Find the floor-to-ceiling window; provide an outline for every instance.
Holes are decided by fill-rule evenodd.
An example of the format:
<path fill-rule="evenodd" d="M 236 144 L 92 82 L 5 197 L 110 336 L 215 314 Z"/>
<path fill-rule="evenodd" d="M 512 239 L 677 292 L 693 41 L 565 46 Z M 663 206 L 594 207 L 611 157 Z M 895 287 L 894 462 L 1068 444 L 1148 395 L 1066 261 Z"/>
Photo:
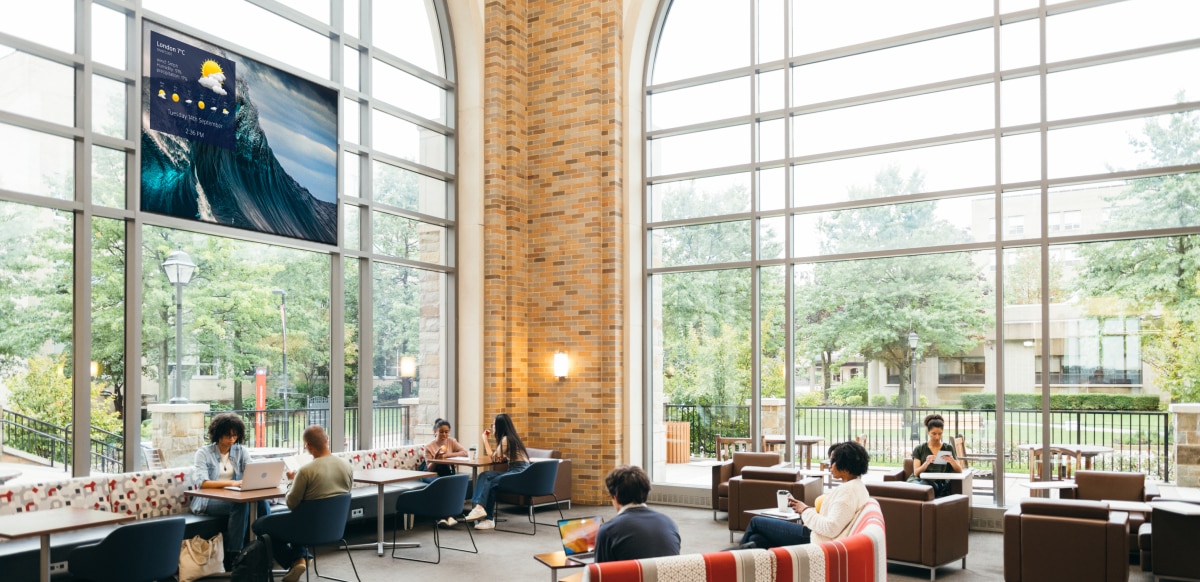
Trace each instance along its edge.
<path fill-rule="evenodd" d="M 0 25 L 0 70 L 17 80 L 0 90 L 0 400 L 5 438 L 2 462 L 26 464 L 26 472 L 111 472 L 148 466 L 187 465 L 206 435 L 196 432 L 194 415 L 204 423 L 220 410 L 243 416 L 250 446 L 296 448 L 305 425 L 321 424 L 335 436 L 334 449 L 392 445 L 427 438 L 432 421 L 453 408 L 451 321 L 455 264 L 455 78 L 445 6 L 441 1 L 308 0 L 301 2 L 221 0 L 198 9 L 168 0 L 108 1 L 50 0 L 9 10 Z M 201 140 L 217 114 L 237 118 L 235 157 L 182 140 Z M 151 99 L 189 106 L 201 123 L 172 136 L 155 121 Z M 147 208 L 146 198 L 168 190 L 190 192 L 191 198 Z M 162 81 L 164 69 L 176 82 L 196 81 L 207 90 L 199 98 Z M 187 50 L 213 55 L 192 71 Z M 178 44 L 165 48 L 151 35 L 165 35 Z M 266 200 L 281 191 L 293 197 Z M 179 57 L 158 59 L 156 51 Z"/>
<path fill-rule="evenodd" d="M 929 412 L 947 415 L 947 435 L 962 433 L 972 452 L 997 453 L 999 475 L 1026 469 L 1029 447 L 1050 441 L 1105 444 L 1113 453 L 1092 460 L 1108 468 L 1144 470 L 1168 479 L 1163 425 L 1135 414 L 1074 416 L 1052 412 L 1072 402 L 1056 395 L 1107 394 L 1168 401 L 1197 395 L 1190 341 L 1197 333 L 1194 235 L 1200 232 L 1195 206 L 1200 202 L 1200 34 L 1186 23 L 1200 7 L 1181 1 L 849 1 L 760 0 L 663 2 L 645 78 L 645 206 L 648 384 L 651 431 L 661 437 L 649 447 L 655 481 L 689 483 L 683 463 L 713 458 L 718 434 L 736 448 L 762 449 L 810 434 L 825 438 L 822 446 L 860 436 L 878 464 L 899 464 L 925 435 L 919 421 Z M 681 458 L 668 443 L 688 438 L 690 458 Z M 1004 504 L 1003 481 L 996 478 L 995 500 Z M 783 446 L 785 460 L 803 449 Z"/>

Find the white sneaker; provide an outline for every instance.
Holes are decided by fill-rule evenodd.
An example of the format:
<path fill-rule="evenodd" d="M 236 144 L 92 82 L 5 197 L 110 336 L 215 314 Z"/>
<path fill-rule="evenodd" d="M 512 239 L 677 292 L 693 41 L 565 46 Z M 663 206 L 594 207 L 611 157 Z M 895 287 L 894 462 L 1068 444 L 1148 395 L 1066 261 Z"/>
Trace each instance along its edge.
<path fill-rule="evenodd" d="M 480 530 L 490 530 L 495 528 L 495 524 L 493 520 L 488 519 L 484 519 L 479 521 L 475 525 L 475 529 Z"/>
<path fill-rule="evenodd" d="M 449 518 L 437 521 L 438 525 L 449 528 L 454 527 L 458 523 L 456 519 L 452 517 L 447 517 Z"/>
<path fill-rule="evenodd" d="M 475 521 L 486 518 L 487 516 L 486 510 L 481 506 L 475 506 L 468 514 L 464 519 L 466 521 Z"/>

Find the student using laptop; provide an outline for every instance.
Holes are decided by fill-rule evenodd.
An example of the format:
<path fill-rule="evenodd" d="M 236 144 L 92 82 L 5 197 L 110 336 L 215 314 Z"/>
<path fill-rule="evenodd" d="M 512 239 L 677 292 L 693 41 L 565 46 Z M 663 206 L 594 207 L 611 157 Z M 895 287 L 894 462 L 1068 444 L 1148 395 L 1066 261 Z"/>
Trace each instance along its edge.
<path fill-rule="evenodd" d="M 597 536 L 599 528 L 604 520 L 598 516 L 590 516 L 565 519 L 558 521 L 559 532 L 562 539 L 562 545 L 565 556 L 573 561 L 581 563 L 594 563 Z"/>
<path fill-rule="evenodd" d="M 245 437 L 245 425 L 237 414 L 226 412 L 214 416 L 208 428 L 209 443 L 196 451 L 194 463 L 196 476 L 201 479 L 200 488 L 221 488 L 241 485 L 249 455 L 243 444 Z M 190 508 L 193 514 L 229 517 L 228 523 L 223 535 L 226 571 L 230 569 L 232 562 L 244 545 L 248 526 L 249 504 L 197 497 L 191 497 Z M 257 509 L 259 517 L 270 513 L 267 501 L 260 501 Z"/>
<path fill-rule="evenodd" d="M 645 472 L 637 466 L 622 465 L 615 468 L 606 476 L 605 484 L 617 513 L 616 517 L 600 526 L 596 541 L 596 562 L 602 562 L 679 555 L 681 540 L 675 523 L 667 516 L 652 510 L 645 505 L 650 489 L 650 482 Z"/>

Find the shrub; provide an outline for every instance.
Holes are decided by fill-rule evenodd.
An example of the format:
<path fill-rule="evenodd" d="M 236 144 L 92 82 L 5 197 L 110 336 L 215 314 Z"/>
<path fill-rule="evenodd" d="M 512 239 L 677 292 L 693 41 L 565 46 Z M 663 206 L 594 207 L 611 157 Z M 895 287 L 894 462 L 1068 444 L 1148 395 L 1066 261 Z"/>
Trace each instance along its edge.
<path fill-rule="evenodd" d="M 856 395 L 851 395 L 845 398 L 843 404 L 846 406 L 855 407 L 859 407 L 864 405 L 864 401 L 861 395 L 854 394 Z"/>
<path fill-rule="evenodd" d="M 796 406 L 814 407 L 822 405 L 822 392 L 818 390 L 796 395 Z"/>
<path fill-rule="evenodd" d="M 859 376 L 848 380 L 838 387 L 832 390 L 830 394 L 830 404 L 846 406 L 861 406 L 867 402 L 868 396 L 868 389 L 866 377 Z M 858 404 L 850 404 L 852 400 Z"/>
<path fill-rule="evenodd" d="M 1129 411 L 1155 411 L 1161 409 L 1161 402 L 1157 396 L 1108 394 L 1051 394 L 1049 407 L 1053 410 L 1106 410 Z M 1037 410 L 1041 408 L 1042 394 L 1034 393 L 1014 393 L 1005 395 L 1005 404 L 1007 409 L 1016 410 Z M 960 397 L 964 409 L 979 409 L 994 410 L 996 406 L 995 394 L 965 394 Z"/>
<path fill-rule="evenodd" d="M 870 402 L 871 406 L 876 407 L 883 407 L 888 406 L 888 396 L 881 394 L 877 394 L 870 397 Z"/>

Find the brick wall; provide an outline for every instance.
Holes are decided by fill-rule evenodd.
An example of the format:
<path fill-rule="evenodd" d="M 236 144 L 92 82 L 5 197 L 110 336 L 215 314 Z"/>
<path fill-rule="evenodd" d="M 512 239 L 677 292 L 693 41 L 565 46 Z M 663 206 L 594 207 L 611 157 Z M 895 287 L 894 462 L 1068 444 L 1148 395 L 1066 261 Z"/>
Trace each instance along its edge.
<path fill-rule="evenodd" d="M 485 6 L 485 418 L 502 411 L 511 413 L 528 445 L 561 449 L 574 463 L 574 500 L 590 505 L 607 502 L 602 477 L 622 459 L 624 421 L 622 371 L 624 363 L 622 317 L 623 214 L 620 118 L 621 2 L 614 0 L 496 0 Z M 571 358 L 570 378 L 559 382 L 551 372 L 552 356 L 561 349 Z"/>

